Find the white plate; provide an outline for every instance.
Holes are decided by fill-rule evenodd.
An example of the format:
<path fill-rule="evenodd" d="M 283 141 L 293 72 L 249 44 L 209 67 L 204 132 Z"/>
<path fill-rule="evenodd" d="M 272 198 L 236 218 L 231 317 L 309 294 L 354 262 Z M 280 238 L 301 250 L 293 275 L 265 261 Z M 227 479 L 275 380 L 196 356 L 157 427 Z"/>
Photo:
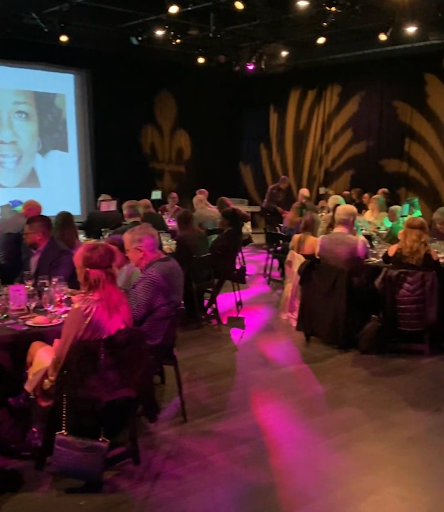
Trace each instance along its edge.
<path fill-rule="evenodd" d="M 29 320 L 25 322 L 26 325 L 32 327 L 48 327 L 58 325 L 64 322 L 63 321 L 62 319 L 55 319 L 57 320 L 53 320 L 52 323 L 48 324 L 34 324 L 32 320 Z"/>

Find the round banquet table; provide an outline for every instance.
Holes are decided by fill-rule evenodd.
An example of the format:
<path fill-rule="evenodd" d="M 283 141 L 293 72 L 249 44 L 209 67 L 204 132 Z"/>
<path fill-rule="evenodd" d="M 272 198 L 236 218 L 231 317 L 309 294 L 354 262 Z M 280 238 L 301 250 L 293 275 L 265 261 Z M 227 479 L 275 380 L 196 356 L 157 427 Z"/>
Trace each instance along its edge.
<path fill-rule="evenodd" d="M 31 327 L 27 330 L 23 331 L 17 331 L 10 328 L 5 325 L 0 324 L 0 401 L 6 397 L 15 395 L 21 389 L 23 382 L 23 373 L 25 369 L 27 351 L 33 341 L 42 341 L 52 345 L 55 339 L 60 338 L 63 324 L 45 327 Z"/>

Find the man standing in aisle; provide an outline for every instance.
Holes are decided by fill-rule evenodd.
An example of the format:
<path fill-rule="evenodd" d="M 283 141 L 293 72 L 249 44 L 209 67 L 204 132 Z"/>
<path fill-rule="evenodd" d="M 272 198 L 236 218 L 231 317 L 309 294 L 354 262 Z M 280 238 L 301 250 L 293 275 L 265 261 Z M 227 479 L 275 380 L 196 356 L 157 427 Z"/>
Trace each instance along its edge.
<path fill-rule="evenodd" d="M 288 212 L 285 208 L 287 190 L 290 184 L 290 179 L 286 176 L 281 176 L 278 183 L 269 187 L 264 201 L 262 205 L 265 217 L 266 226 L 274 229 L 283 222 L 283 218 Z"/>

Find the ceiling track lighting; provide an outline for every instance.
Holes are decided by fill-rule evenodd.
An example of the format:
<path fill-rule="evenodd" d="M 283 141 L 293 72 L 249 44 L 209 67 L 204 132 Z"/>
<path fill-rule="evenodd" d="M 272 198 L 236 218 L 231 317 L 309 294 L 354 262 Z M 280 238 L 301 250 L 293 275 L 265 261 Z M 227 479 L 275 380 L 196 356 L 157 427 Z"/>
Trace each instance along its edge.
<path fill-rule="evenodd" d="M 198 56 L 196 60 L 199 65 L 202 65 L 206 63 L 206 59 L 205 57 L 201 55 L 202 56 Z"/>
<path fill-rule="evenodd" d="M 59 35 L 59 41 L 64 44 L 66 44 L 70 41 L 70 37 L 67 34 L 63 33 Z"/>
<path fill-rule="evenodd" d="M 410 35 L 414 35 L 418 30 L 418 25 L 415 23 L 407 23 L 404 28 L 405 32 L 406 32 Z"/>
<path fill-rule="evenodd" d="M 310 1 L 308 0 L 298 0 L 296 3 L 297 7 L 302 9 L 306 8 L 310 5 Z"/>
<path fill-rule="evenodd" d="M 154 30 L 154 34 L 159 37 L 161 37 L 165 35 L 166 31 L 166 29 L 164 28 L 158 28 Z"/>
<path fill-rule="evenodd" d="M 320 45 L 324 45 L 327 41 L 327 38 L 325 36 L 321 36 L 316 40 L 316 44 Z"/>
<path fill-rule="evenodd" d="M 233 6 L 238 10 L 244 10 L 246 7 L 245 3 L 243 1 L 237 0 L 235 0 Z"/>

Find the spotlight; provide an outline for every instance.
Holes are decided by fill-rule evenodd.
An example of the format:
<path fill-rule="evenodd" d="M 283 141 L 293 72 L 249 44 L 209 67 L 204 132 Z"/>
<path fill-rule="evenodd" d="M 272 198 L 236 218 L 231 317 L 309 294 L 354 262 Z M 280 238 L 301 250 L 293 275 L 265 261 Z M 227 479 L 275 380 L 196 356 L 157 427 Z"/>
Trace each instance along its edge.
<path fill-rule="evenodd" d="M 256 66 L 254 63 L 250 62 L 246 64 L 246 69 L 251 72 L 255 70 Z"/>
<path fill-rule="evenodd" d="M 199 56 L 197 59 L 197 63 L 201 65 L 205 64 L 206 62 L 206 58 L 202 56 Z"/>
<path fill-rule="evenodd" d="M 245 9 L 245 5 L 244 2 L 240 1 L 241 0 L 236 0 L 234 3 L 234 7 L 238 10 L 243 10 Z"/>
<path fill-rule="evenodd" d="M 325 44 L 327 42 L 327 38 L 324 36 L 319 37 L 316 41 L 316 44 L 321 45 Z"/>
<path fill-rule="evenodd" d="M 412 23 L 405 26 L 405 31 L 409 34 L 415 34 L 418 30 L 418 26 L 415 24 Z"/>
<path fill-rule="evenodd" d="M 66 34 L 62 34 L 59 36 L 59 40 L 60 42 L 65 44 L 69 42 L 70 39 L 68 35 Z"/>
<path fill-rule="evenodd" d="M 166 31 L 165 29 L 157 29 L 154 31 L 155 35 L 160 37 L 164 35 L 165 35 Z"/>
<path fill-rule="evenodd" d="M 298 0 L 296 3 L 296 5 L 300 8 L 305 8 L 309 6 L 310 4 L 311 3 L 307 0 Z"/>
<path fill-rule="evenodd" d="M 175 44 L 180 44 L 182 42 L 180 38 L 178 38 L 174 40 Z"/>
<path fill-rule="evenodd" d="M 180 9 L 180 8 L 177 4 L 173 4 L 169 6 L 168 11 L 169 14 L 175 14 L 179 13 Z"/>
<path fill-rule="evenodd" d="M 378 37 L 379 41 L 384 42 L 388 40 L 388 37 L 387 33 L 382 32 L 380 33 L 379 33 Z"/>
<path fill-rule="evenodd" d="M 286 57 L 289 55 L 289 51 L 285 50 L 281 51 L 281 56 L 285 58 Z"/>

